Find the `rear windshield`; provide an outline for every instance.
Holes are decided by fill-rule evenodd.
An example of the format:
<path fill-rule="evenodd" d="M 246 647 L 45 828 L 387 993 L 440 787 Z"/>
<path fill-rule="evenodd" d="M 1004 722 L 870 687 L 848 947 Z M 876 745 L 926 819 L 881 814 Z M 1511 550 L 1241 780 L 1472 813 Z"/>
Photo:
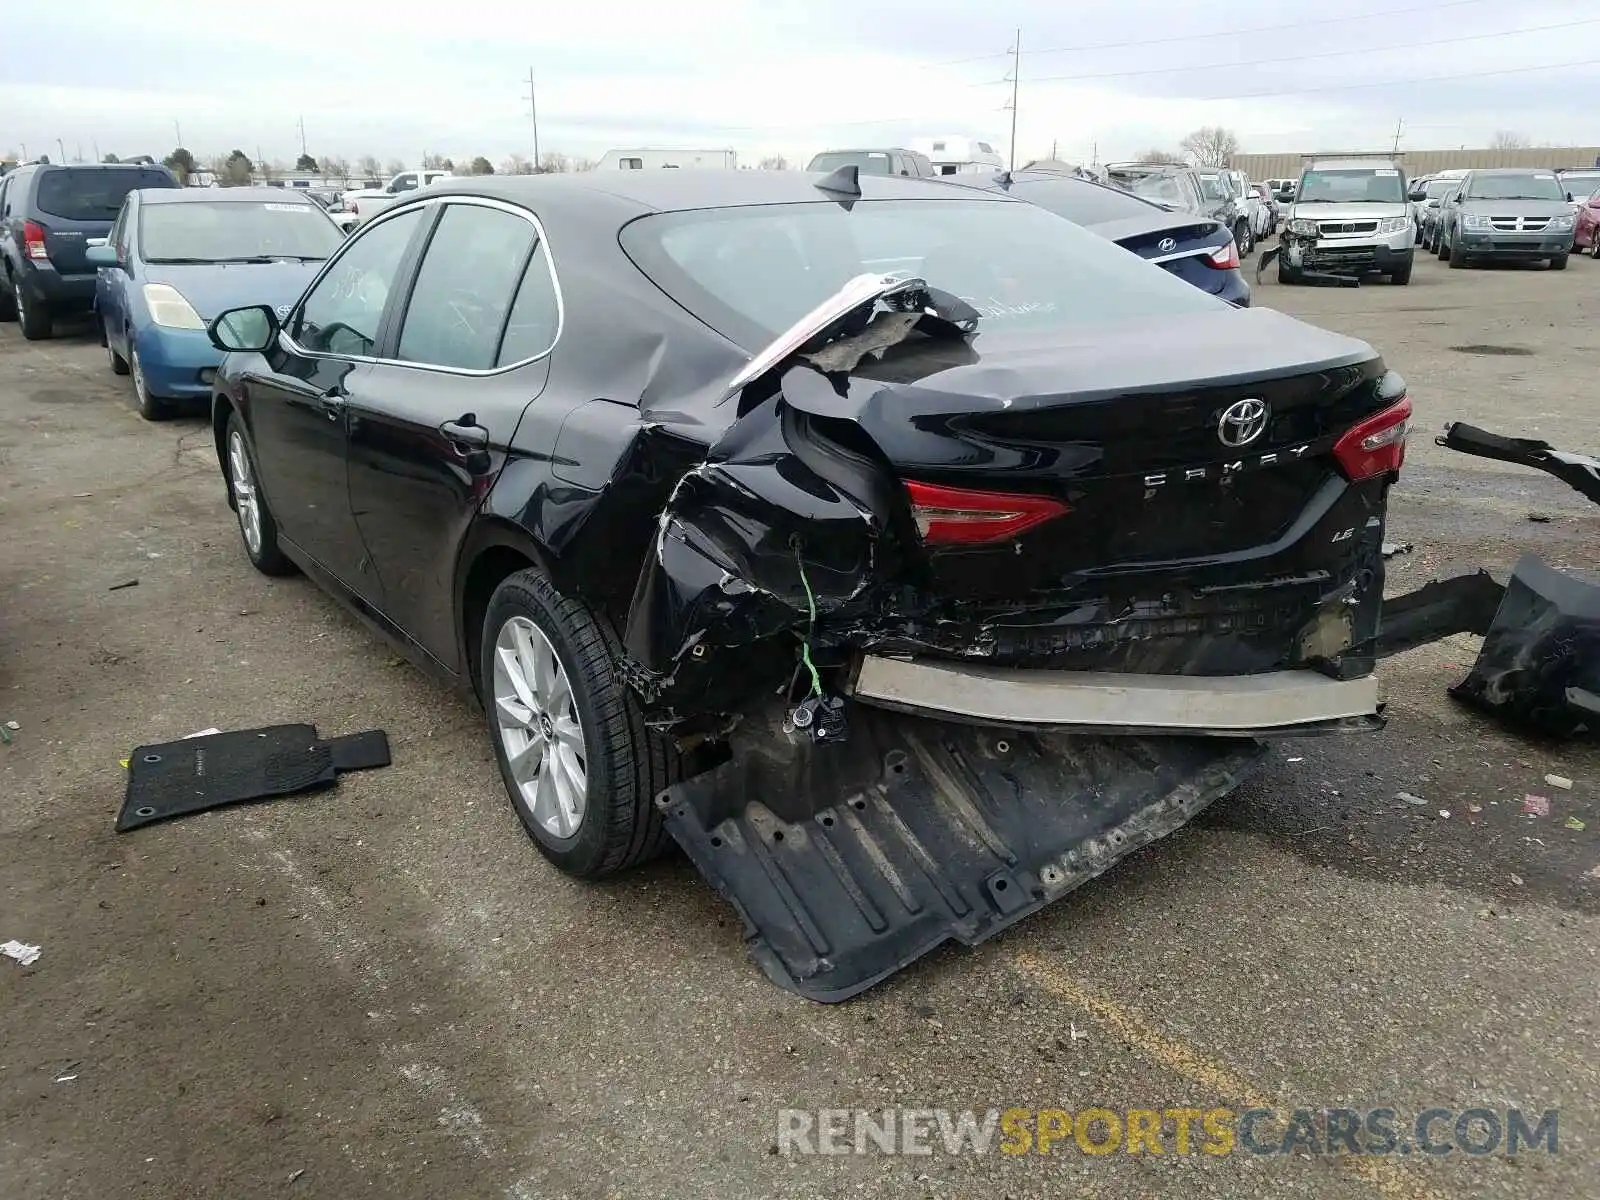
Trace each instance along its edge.
<path fill-rule="evenodd" d="M 1063 180 L 1039 181 L 1016 181 L 1010 190 L 1011 194 L 1079 224 L 1088 225 L 1162 213 L 1161 207 L 1124 192 L 1089 183 Z"/>
<path fill-rule="evenodd" d="M 1508 200 L 1513 199 L 1565 200 L 1566 190 L 1557 181 L 1553 172 L 1530 172 L 1514 174 L 1474 174 L 1464 193 L 1464 199 Z"/>
<path fill-rule="evenodd" d="M 831 172 L 843 166 L 856 165 L 861 173 L 886 175 L 893 174 L 891 154 L 884 151 L 838 151 L 820 153 L 811 160 L 808 170 L 816 172 Z"/>
<path fill-rule="evenodd" d="M 1442 197 L 1459 185 L 1459 179 L 1437 179 L 1427 182 L 1424 192 L 1427 199 L 1434 199 Z"/>
<path fill-rule="evenodd" d="M 325 260 L 345 241 L 342 231 L 312 202 L 217 201 L 142 205 L 140 212 L 141 258 L 150 263 L 210 263 L 282 258 L 308 260 Z"/>
<path fill-rule="evenodd" d="M 128 192 L 137 188 L 169 188 L 177 186 L 169 173 L 155 169 L 105 169 L 64 167 L 49 169 L 42 173 L 38 183 L 36 206 L 43 213 L 71 220 L 110 221 L 116 217 Z"/>
<path fill-rule="evenodd" d="M 1305 172 L 1296 198 L 1302 203 L 1326 202 L 1335 203 L 1355 203 L 1368 202 L 1403 203 L 1406 199 L 1400 172 L 1394 168 L 1361 168 Z"/>
<path fill-rule="evenodd" d="M 1122 248 L 1028 203 L 932 199 L 857 202 L 849 211 L 832 202 L 696 210 L 645 216 L 624 227 L 621 238 L 625 251 L 653 281 L 691 313 L 753 353 L 859 274 L 906 273 L 962 297 L 982 313 L 979 332 L 1048 332 L 1127 319 L 1156 320 L 1167 314 L 1216 309 L 1221 302 Z"/>

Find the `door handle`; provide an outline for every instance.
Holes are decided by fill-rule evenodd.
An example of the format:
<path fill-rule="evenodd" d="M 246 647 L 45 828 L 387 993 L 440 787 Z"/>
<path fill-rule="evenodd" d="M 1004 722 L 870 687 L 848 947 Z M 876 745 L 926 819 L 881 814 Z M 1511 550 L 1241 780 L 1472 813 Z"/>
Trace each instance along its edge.
<path fill-rule="evenodd" d="M 478 450 L 487 447 L 489 440 L 489 431 L 477 423 L 474 414 L 467 414 L 457 420 L 443 422 L 438 428 L 440 433 L 453 444 L 468 450 Z"/>
<path fill-rule="evenodd" d="M 337 420 L 343 412 L 348 395 L 341 385 L 336 384 L 320 394 L 318 401 L 329 420 Z"/>

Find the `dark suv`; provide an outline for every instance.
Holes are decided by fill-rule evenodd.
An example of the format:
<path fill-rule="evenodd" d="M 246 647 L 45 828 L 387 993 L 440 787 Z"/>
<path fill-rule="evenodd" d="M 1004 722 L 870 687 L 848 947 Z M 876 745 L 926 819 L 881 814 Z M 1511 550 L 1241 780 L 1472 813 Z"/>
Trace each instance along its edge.
<path fill-rule="evenodd" d="M 33 341 L 51 336 L 56 313 L 90 309 L 94 300 L 97 271 L 85 259 L 90 240 L 106 237 L 129 191 L 139 188 L 175 188 L 182 185 L 164 166 L 137 164 L 55 165 L 30 163 L 6 174 L 0 183 L 0 321 L 20 320 L 24 336 Z"/>

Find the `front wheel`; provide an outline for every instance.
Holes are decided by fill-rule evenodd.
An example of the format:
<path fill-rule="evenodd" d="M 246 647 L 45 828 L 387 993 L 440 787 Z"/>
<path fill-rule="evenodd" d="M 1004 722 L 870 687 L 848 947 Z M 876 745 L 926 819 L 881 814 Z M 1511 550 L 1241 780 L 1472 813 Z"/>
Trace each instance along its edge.
<path fill-rule="evenodd" d="M 1390 281 L 1392 285 L 1399 286 L 1409 285 L 1414 264 L 1408 262 L 1405 266 L 1390 273 Z"/>
<path fill-rule="evenodd" d="M 1254 243 L 1249 225 L 1242 221 L 1234 230 L 1234 236 L 1241 255 L 1247 255 L 1251 252 Z"/>
<path fill-rule="evenodd" d="M 147 379 L 137 349 L 129 347 L 129 367 L 132 377 L 132 385 L 139 414 L 147 421 L 157 421 L 165 419 L 169 414 L 169 407 L 166 402 L 155 396 L 150 392 Z"/>
<path fill-rule="evenodd" d="M 1591 241 L 1589 247 L 1590 258 L 1600 259 L 1600 232 L 1591 233 Z"/>
<path fill-rule="evenodd" d="M 643 862 L 659 854 L 667 841 L 662 816 L 654 803 L 655 796 L 679 777 L 678 755 L 665 738 L 649 729 L 615 667 L 621 653 L 619 640 L 604 617 L 577 600 L 562 595 L 543 572 L 530 567 L 506 577 L 491 597 L 482 631 L 479 685 L 498 764 L 515 812 L 542 854 L 563 872 L 581 878 L 597 878 Z"/>
<path fill-rule="evenodd" d="M 258 472 L 243 426 L 237 415 L 230 415 L 226 426 L 225 439 L 227 476 L 233 504 L 247 557 L 257 570 L 269 576 L 282 576 L 294 573 L 294 566 L 279 548 L 276 522 L 260 489 Z"/>
<path fill-rule="evenodd" d="M 1438 238 L 1436 254 L 1437 258 L 1441 261 L 1448 262 L 1451 260 L 1452 252 L 1448 242 L 1447 235 L 1445 231 L 1441 229 Z"/>
<path fill-rule="evenodd" d="M 1553 256 L 1549 261 L 1550 270 L 1558 271 L 1565 270 L 1568 264 L 1569 252 Z"/>

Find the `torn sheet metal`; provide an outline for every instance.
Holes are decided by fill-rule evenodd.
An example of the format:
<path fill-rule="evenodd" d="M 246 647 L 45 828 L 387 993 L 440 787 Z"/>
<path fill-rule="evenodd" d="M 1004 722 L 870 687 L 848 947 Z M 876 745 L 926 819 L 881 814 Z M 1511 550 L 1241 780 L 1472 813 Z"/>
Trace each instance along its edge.
<path fill-rule="evenodd" d="M 826 748 L 787 742 L 772 725 L 748 731 L 724 766 L 666 790 L 659 799 L 669 830 L 708 881 L 731 902 L 744 921 L 752 954 L 773 983 L 811 999 L 837 1003 L 859 993 L 949 940 L 976 945 L 1099 875 L 1136 849 L 1169 834 L 1237 785 L 1256 765 L 1265 747 L 1251 740 L 1071 736 L 975 728 L 858 709 L 848 744 Z"/>
<path fill-rule="evenodd" d="M 1254 280 L 1259 286 L 1266 266 L 1276 259 L 1281 259 L 1280 270 L 1287 275 L 1286 281 L 1301 282 L 1321 286 L 1360 287 L 1360 279 L 1357 275 L 1335 273 L 1318 269 L 1312 265 L 1319 239 L 1317 234 L 1296 232 L 1291 229 L 1289 221 L 1283 228 L 1277 245 L 1264 251 L 1258 259 Z"/>

